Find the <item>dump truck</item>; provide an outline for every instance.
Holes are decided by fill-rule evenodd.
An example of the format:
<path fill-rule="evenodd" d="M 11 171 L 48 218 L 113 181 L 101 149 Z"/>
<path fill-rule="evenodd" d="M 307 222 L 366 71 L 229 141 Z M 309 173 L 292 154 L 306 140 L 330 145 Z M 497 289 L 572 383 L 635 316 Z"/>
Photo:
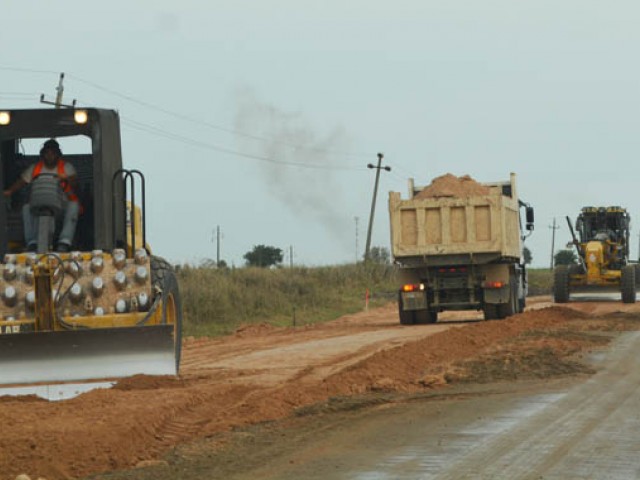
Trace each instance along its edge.
<path fill-rule="evenodd" d="M 569 302 L 572 293 L 581 293 L 597 291 L 620 291 L 622 303 L 636 303 L 636 287 L 640 278 L 639 265 L 630 261 L 629 249 L 631 217 L 625 208 L 618 206 L 598 207 L 588 206 L 582 208 L 576 220 L 575 231 L 569 217 L 565 217 L 572 237 L 572 243 L 577 250 L 578 265 L 557 265 L 554 269 L 554 302 L 559 303 Z"/>
<path fill-rule="evenodd" d="M 0 177 L 5 195 L 0 197 L 0 306 L 0 384 L 7 385 L 81 381 L 119 378 L 137 374 L 177 375 L 180 363 L 182 314 L 180 292 L 174 271 L 164 259 L 151 254 L 146 233 L 145 177 L 140 170 L 123 168 L 119 116 L 116 111 L 97 108 L 0 109 Z M 6 191 L 27 168 L 39 161 L 39 150 L 43 143 L 54 138 L 63 144 L 63 157 L 77 172 L 75 191 L 82 208 L 69 252 L 55 251 L 60 228 L 56 215 L 61 194 L 69 188 L 58 178 L 33 182 L 14 193 Z M 27 251 L 24 228 L 24 208 L 38 219 L 38 243 L 36 251 Z"/>
<path fill-rule="evenodd" d="M 527 277 L 523 254 L 523 241 L 534 229 L 534 212 L 532 207 L 518 199 L 515 174 L 511 174 L 509 181 L 479 184 L 468 177 L 444 176 L 434 180 L 430 187 L 434 194 L 429 194 L 429 188 L 415 186 L 413 179 L 409 179 L 409 197 L 403 201 L 399 192 L 389 192 L 389 205 L 392 254 L 398 269 L 401 285 L 398 294 L 399 323 L 406 325 L 437 322 L 439 312 L 450 310 L 474 310 L 483 311 L 485 319 L 501 319 L 524 310 L 527 290 Z M 456 186 L 470 185 L 474 188 L 454 188 L 438 192 L 438 185 L 452 178 Z M 521 211 L 525 212 L 524 229 L 521 217 Z"/>

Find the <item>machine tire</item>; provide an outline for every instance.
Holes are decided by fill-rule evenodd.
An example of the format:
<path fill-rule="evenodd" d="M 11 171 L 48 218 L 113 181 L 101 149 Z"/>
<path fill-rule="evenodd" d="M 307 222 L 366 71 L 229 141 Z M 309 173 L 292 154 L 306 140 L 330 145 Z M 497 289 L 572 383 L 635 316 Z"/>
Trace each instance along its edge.
<path fill-rule="evenodd" d="M 569 284 L 569 269 L 567 265 L 560 265 L 554 268 L 554 272 L 553 295 L 555 303 L 567 303 L 570 297 Z"/>
<path fill-rule="evenodd" d="M 162 324 L 173 323 L 174 327 L 174 352 L 176 364 L 176 372 L 178 372 L 180 364 L 182 347 L 182 306 L 180 293 L 178 283 L 173 268 L 165 259 L 155 256 L 151 256 L 151 276 L 154 299 L 157 295 L 161 295 L 162 301 Z"/>
<path fill-rule="evenodd" d="M 622 268 L 621 273 L 621 294 L 623 303 L 636 303 L 636 269 L 634 265 L 627 265 Z"/>

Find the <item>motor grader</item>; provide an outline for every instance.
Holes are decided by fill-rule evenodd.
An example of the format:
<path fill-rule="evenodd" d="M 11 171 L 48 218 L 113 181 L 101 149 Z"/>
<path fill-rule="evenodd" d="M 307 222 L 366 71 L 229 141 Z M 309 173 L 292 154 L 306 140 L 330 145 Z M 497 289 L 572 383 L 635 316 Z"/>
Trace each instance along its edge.
<path fill-rule="evenodd" d="M 0 209 L 0 374 L 0 385 L 111 379 L 139 374 L 177 375 L 180 359 L 182 311 L 177 279 L 169 264 L 161 258 L 152 256 L 146 239 L 145 178 L 141 171 L 122 169 L 119 117 L 116 111 L 96 108 L 43 108 L 39 109 L 0 110 L 0 179 L 5 189 L 15 181 L 25 169 L 38 161 L 37 148 L 46 140 L 54 138 L 70 148 L 63 147 L 63 159 L 75 167 L 77 174 L 76 194 L 79 199 L 81 210 L 70 251 L 61 253 L 54 250 L 58 233 L 52 212 L 40 211 L 37 252 L 26 251 L 22 214 L 23 205 L 36 202 L 36 182 L 8 197 L 2 197 Z M 50 228 L 47 236 L 41 233 L 48 224 Z"/>
<path fill-rule="evenodd" d="M 570 218 L 566 218 L 572 237 L 572 243 L 577 251 L 579 264 L 575 265 L 558 265 L 554 270 L 554 301 L 558 303 L 568 302 L 572 293 L 620 290 L 623 303 L 634 303 L 636 299 L 636 277 L 638 273 L 638 264 L 631 264 L 629 259 L 630 217 L 626 209 L 618 206 L 608 207 L 583 207 L 577 219 L 574 231 Z"/>

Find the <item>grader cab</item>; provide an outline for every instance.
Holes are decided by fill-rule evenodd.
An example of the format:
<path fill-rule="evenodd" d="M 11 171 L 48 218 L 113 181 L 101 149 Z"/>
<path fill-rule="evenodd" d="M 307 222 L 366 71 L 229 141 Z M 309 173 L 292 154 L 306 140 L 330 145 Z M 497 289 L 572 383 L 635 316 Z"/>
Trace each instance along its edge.
<path fill-rule="evenodd" d="M 64 186 L 57 179 L 35 193 L 36 181 L 15 192 L 6 192 L 0 202 L 0 274 L 0 385 L 118 378 L 138 374 L 176 374 L 179 366 L 182 316 L 178 285 L 170 264 L 158 257 L 152 256 L 146 239 L 145 216 L 145 179 L 140 171 L 122 169 L 119 118 L 116 111 L 93 108 L 83 109 L 63 108 L 59 109 L 0 110 L 0 181 L 5 191 L 27 169 L 38 162 L 41 145 L 53 137 L 61 144 L 64 160 L 72 165 L 77 173 L 76 192 L 81 210 L 69 251 L 60 252 L 55 249 L 61 226 L 55 220 L 60 205 L 49 207 L 47 203 L 55 204 Z M 25 240 L 24 209 L 26 204 L 40 220 L 37 249 L 28 249 Z"/>
<path fill-rule="evenodd" d="M 634 303 L 636 299 L 636 277 L 638 273 L 638 264 L 631 264 L 629 260 L 630 217 L 626 209 L 616 206 L 610 207 L 584 207 L 576 220 L 575 231 L 568 216 L 567 221 L 572 237 L 572 242 L 576 249 L 579 262 L 577 265 L 558 265 L 554 271 L 554 301 L 558 303 L 569 302 L 571 293 L 620 290 L 623 303 Z"/>

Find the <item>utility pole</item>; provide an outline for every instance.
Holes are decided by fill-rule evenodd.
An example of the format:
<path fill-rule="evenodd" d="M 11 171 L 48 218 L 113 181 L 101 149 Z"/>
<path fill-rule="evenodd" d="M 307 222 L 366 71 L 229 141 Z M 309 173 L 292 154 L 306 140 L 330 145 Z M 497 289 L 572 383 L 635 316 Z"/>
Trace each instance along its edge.
<path fill-rule="evenodd" d="M 555 237 L 555 232 L 561 227 L 556 225 L 556 219 L 554 216 L 553 221 L 553 225 L 548 227 L 548 228 L 552 229 L 552 237 L 551 252 L 550 269 L 553 270 L 554 266 L 554 259 Z"/>
<path fill-rule="evenodd" d="M 216 267 L 220 267 L 221 257 L 220 259 L 221 241 L 221 230 L 219 225 L 217 225 L 216 229 L 212 231 L 212 237 L 211 241 L 216 243 Z"/>
<path fill-rule="evenodd" d="M 293 268 L 293 247 L 294 246 L 290 245 L 289 250 L 289 254 L 290 268 Z"/>
<path fill-rule="evenodd" d="M 216 231 L 216 265 L 219 269 L 221 260 L 220 257 L 220 239 L 221 235 L 220 231 L 220 227 L 218 224 Z"/>
<path fill-rule="evenodd" d="M 369 257 L 371 242 L 372 229 L 374 217 L 376 200 L 380 173 L 380 170 L 383 169 L 386 171 L 391 171 L 391 167 L 387 166 L 381 166 L 381 163 L 384 156 L 381 152 L 377 154 L 378 159 L 377 166 L 375 166 L 371 163 L 366 166 L 370 169 L 376 169 L 376 173 L 374 187 L 368 230 L 366 243 L 365 254 L 365 261 L 369 261 Z"/>
<path fill-rule="evenodd" d="M 76 104 L 76 100 L 74 99 L 71 105 L 66 105 L 62 103 L 64 88 L 63 82 L 64 80 L 64 73 L 60 73 L 58 86 L 56 88 L 56 95 L 54 103 L 45 99 L 45 95 L 41 93 L 40 102 L 45 104 L 52 105 L 57 109 L 62 107 L 69 108 L 74 108 Z"/>
<path fill-rule="evenodd" d="M 63 82 L 64 78 L 64 73 L 61 73 L 60 75 L 58 87 L 57 86 L 56 91 L 55 108 L 58 109 L 62 105 L 62 101 L 64 90 Z"/>
<path fill-rule="evenodd" d="M 359 259 L 359 249 L 358 240 L 359 230 L 358 232 L 359 217 L 355 215 L 354 219 L 355 223 L 355 262 L 358 263 Z"/>

